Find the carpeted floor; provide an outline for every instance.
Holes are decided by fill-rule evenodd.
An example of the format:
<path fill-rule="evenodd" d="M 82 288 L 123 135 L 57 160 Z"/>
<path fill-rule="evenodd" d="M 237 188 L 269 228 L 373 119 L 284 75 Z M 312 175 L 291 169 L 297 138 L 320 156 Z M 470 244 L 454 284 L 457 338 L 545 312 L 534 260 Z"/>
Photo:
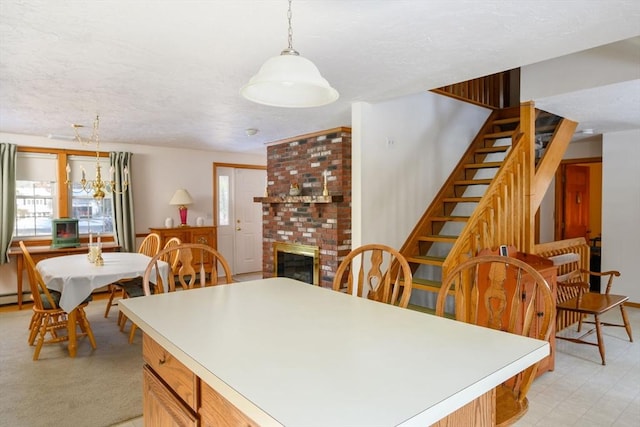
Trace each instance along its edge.
<path fill-rule="evenodd" d="M 108 426 L 142 415 L 142 369 L 141 336 L 137 335 L 133 344 L 128 344 L 128 334 L 120 332 L 116 322 L 118 310 L 112 310 L 108 319 L 103 317 L 106 301 L 98 300 L 90 303 L 87 309 L 87 314 L 96 338 L 97 349 L 93 350 L 85 336 L 79 340 L 77 357 L 73 359 L 68 356 L 67 343 L 44 345 L 38 361 L 32 361 L 33 347 L 28 346 L 28 325 L 32 312 L 29 308 L 18 312 L 0 313 L 0 323 L 4 335 L 0 343 L 0 426 L 24 427 L 53 426 L 74 426 L 101 427 Z"/>

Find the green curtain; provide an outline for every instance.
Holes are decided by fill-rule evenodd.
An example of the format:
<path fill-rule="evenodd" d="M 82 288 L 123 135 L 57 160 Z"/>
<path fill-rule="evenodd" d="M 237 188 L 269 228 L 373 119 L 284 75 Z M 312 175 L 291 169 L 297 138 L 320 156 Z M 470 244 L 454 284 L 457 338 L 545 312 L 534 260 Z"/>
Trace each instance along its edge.
<path fill-rule="evenodd" d="M 9 261 L 7 253 L 12 240 L 15 223 L 16 203 L 16 171 L 17 145 L 5 143 L 0 143 L 0 264 L 8 263 Z"/>
<path fill-rule="evenodd" d="M 129 252 L 136 252 L 136 238 L 134 218 L 134 204 L 132 178 L 132 153 L 124 152 L 109 152 L 110 166 L 114 168 L 114 181 L 118 192 L 114 191 L 112 195 L 114 224 L 114 236 L 122 251 Z M 122 192 L 124 182 L 129 182 L 126 191 Z"/>

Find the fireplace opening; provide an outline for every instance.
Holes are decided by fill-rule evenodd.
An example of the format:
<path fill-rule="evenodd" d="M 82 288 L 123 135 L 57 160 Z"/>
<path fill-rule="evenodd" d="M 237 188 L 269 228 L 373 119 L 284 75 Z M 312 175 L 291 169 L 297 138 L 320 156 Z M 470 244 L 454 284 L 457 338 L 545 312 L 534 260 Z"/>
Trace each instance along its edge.
<path fill-rule="evenodd" d="M 319 285 L 319 247 L 313 246 L 276 242 L 274 245 L 274 272 L 277 277 L 286 277 L 315 285 Z"/>

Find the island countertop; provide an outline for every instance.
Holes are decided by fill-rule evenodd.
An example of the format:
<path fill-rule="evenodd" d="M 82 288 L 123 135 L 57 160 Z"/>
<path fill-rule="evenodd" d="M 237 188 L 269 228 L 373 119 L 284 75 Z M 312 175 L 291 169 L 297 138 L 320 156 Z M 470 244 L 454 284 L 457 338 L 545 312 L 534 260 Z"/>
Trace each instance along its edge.
<path fill-rule="evenodd" d="M 380 303 L 285 278 L 272 278 L 122 300 L 121 310 L 146 333 L 230 402 L 260 425 L 309 426 L 425 426 L 438 421 L 549 354 L 548 342 L 506 333 Z"/>

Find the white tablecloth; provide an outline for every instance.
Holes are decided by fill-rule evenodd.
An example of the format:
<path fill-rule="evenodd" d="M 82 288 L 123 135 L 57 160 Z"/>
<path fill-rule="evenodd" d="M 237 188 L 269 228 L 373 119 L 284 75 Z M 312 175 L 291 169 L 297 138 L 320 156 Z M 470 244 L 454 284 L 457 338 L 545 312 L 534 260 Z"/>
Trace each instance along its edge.
<path fill-rule="evenodd" d="M 62 293 L 59 306 L 68 312 L 72 310 L 88 297 L 93 290 L 118 281 L 122 279 L 142 276 L 151 258 L 145 255 L 137 253 L 115 252 L 106 252 L 102 254 L 104 265 L 100 266 L 90 263 L 86 254 L 73 255 L 50 258 L 38 262 L 36 266 L 48 288 Z M 164 262 L 159 262 L 161 278 L 165 284 L 168 276 L 169 266 Z M 150 276 L 155 279 L 155 272 Z"/>

